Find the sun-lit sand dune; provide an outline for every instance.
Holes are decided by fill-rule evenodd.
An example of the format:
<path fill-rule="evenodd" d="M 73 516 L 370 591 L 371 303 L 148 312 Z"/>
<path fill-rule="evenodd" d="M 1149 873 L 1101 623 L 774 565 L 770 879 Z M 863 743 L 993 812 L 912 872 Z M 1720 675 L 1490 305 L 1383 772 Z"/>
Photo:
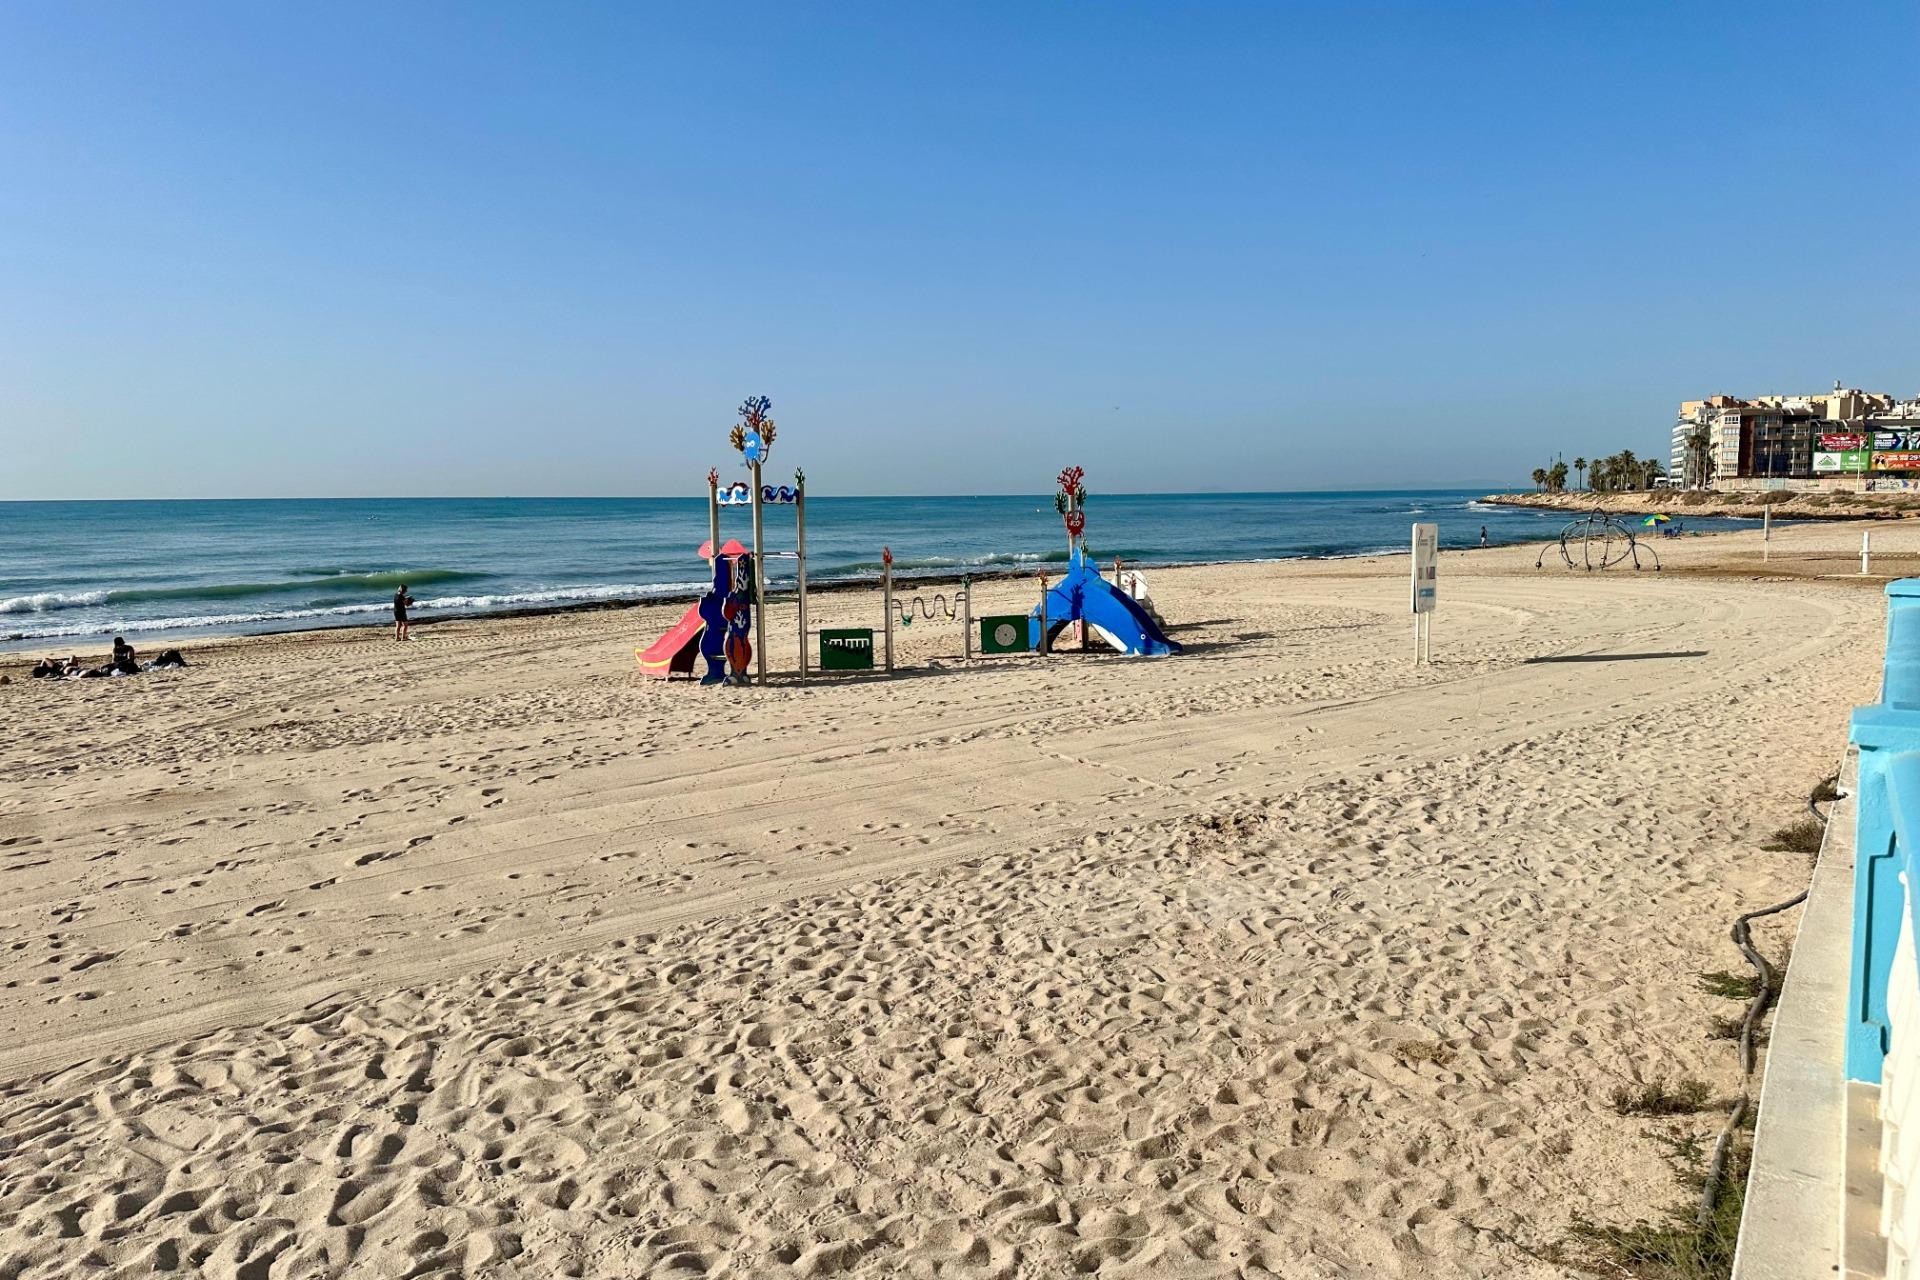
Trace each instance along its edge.
<path fill-rule="evenodd" d="M 679 613 L 667 608 L 424 626 L 402 647 L 373 629 L 200 645 L 188 670 L 109 682 L 12 682 L 0 702 L 0 1276 L 376 1276 L 1545 1276 L 1575 1214 L 1618 1223 L 1654 1214 L 1674 1197 L 1658 1133 L 1717 1128 L 1717 1114 L 1660 1123 L 1613 1113 L 1616 1085 L 1694 1075 L 1730 1092 L 1738 1077 L 1698 974 L 1739 964 L 1724 935 L 1736 911 L 1794 893 L 1808 860 L 1759 848 L 1839 757 L 1848 707 L 1873 697 L 1884 608 L 1875 585 L 1845 578 L 1858 529 L 1776 530 L 1777 565 L 1758 564 L 1756 535 L 1660 544 L 1673 573 L 1534 571 L 1535 547 L 1444 556 L 1433 668 L 1412 668 L 1405 559 L 1160 570 L 1154 594 L 1187 655 L 1152 662 L 1079 654 L 960 663 L 956 629 L 922 623 L 901 632 L 902 676 L 718 691 L 642 680 L 631 656 Z M 817 600 L 818 624 L 878 622 L 872 596 Z M 982 585 L 976 613 L 1026 602 L 1027 584 Z M 1920 532 L 1875 531 L 1882 554 L 1920 552 Z M 768 633 L 790 666 L 792 616 L 775 605 Z M 1794 919 L 1762 931 L 1777 956 Z"/>

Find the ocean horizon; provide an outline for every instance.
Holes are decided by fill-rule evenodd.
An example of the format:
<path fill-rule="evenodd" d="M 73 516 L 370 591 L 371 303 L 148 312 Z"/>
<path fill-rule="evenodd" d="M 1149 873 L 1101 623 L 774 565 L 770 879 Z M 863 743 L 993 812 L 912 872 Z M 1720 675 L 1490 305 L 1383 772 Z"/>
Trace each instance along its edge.
<path fill-rule="evenodd" d="M 705 566 L 695 553 L 708 534 L 705 498 L 295 498 L 0 501 L 0 645 L 19 647 L 136 633 L 155 639 L 384 623 L 398 585 L 411 588 L 416 619 L 684 598 L 705 589 Z M 1484 489 L 1395 489 L 1265 493 L 1092 494 L 1087 510 L 1087 544 L 1097 557 L 1153 565 L 1344 557 L 1405 552 L 1414 520 L 1436 521 L 1443 550 L 1477 546 L 1483 525 L 1493 546 L 1550 539 L 1569 517 L 1563 512 L 1483 504 Z M 1050 494 L 964 496 L 809 497 L 807 535 L 809 584 L 848 584 L 877 579 L 883 547 L 892 551 L 897 580 L 1043 571 L 1066 560 L 1065 537 Z M 765 509 L 769 590 L 792 586 L 795 532 L 792 507 Z M 751 544 L 748 509 L 722 508 L 722 536 Z M 1757 520 L 1689 518 L 1690 529 L 1752 527 Z"/>

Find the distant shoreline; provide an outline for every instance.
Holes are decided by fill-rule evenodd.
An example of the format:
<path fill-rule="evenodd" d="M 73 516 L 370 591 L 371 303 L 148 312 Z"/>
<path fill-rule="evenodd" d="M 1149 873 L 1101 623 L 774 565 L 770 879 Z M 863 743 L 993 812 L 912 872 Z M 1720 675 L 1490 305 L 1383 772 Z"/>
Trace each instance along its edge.
<path fill-rule="evenodd" d="M 492 506 L 425 515 L 403 504 L 393 526 L 365 523 L 366 504 L 325 504 L 259 548 L 232 549 L 263 529 L 228 512 L 167 522 L 147 513 L 95 511 L 101 522 L 71 529 L 72 554 L 49 548 L 46 569 L 30 564 L 16 582 L 0 582 L 0 651 L 98 651 L 117 633 L 144 647 L 232 636 L 297 634 L 338 629 L 383 630 L 391 618 L 384 600 L 398 582 L 436 583 L 446 599 L 423 598 L 413 613 L 417 626 L 494 617 L 522 618 L 657 606 L 682 610 L 704 591 L 705 565 L 684 553 L 695 532 L 684 517 L 697 499 L 582 519 L 565 504 L 541 504 L 540 520 L 504 527 Z M 1550 537 L 1561 523 L 1552 513 L 1481 505 L 1468 490 L 1412 491 L 1389 498 L 1359 490 L 1306 503 L 1154 502 L 1115 498 L 1107 550 L 1146 570 L 1218 564 L 1332 560 L 1406 552 L 1408 521 L 1439 520 L 1454 549 L 1467 547 L 1485 525 L 1493 547 Z M 881 545 L 894 546 L 896 586 L 903 594 L 949 592 L 964 574 L 984 583 L 1063 573 L 1064 559 L 1048 503 L 966 500 L 916 507 L 850 502 L 810 557 L 811 594 L 874 591 Z M 154 548 L 143 563 L 94 565 L 89 548 L 122 544 Z M 770 599 L 792 598 L 792 561 L 769 560 Z"/>

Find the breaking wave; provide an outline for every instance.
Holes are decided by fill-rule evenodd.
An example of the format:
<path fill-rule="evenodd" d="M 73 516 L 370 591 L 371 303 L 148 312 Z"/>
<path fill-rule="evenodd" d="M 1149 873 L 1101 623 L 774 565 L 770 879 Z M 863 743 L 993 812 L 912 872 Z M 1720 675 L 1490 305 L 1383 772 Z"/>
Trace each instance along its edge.
<path fill-rule="evenodd" d="M 30 640 L 141 632 L 247 628 L 276 623 L 310 623 L 322 619 L 346 619 L 388 614 L 391 606 L 385 601 L 275 610 L 154 617 L 126 617 L 59 623 L 8 631 L 0 638 Z M 705 585 L 695 581 L 660 584 L 618 584 L 577 586 L 535 591 L 445 596 L 416 600 L 414 616 L 419 618 L 423 611 L 489 611 L 519 607 L 534 608 L 601 601 L 645 600 L 700 591 Z M 103 597 L 112 593 L 89 593 Z"/>
<path fill-rule="evenodd" d="M 95 606 L 106 603 L 110 593 L 103 591 L 72 593 L 46 592 L 0 599 L 0 614 L 46 613 L 62 609 Z"/>

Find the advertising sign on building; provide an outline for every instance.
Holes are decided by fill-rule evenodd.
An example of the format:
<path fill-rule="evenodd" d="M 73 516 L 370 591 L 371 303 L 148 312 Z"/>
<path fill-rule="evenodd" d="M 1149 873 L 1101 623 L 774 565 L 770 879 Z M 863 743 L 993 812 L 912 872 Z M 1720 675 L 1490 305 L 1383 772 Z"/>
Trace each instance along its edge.
<path fill-rule="evenodd" d="M 1861 450 L 1867 446 L 1866 436 L 1858 433 L 1839 433 L 1819 435 L 1819 450 L 1830 452 L 1844 452 Z"/>
<path fill-rule="evenodd" d="M 1437 600 L 1437 548 L 1438 528 L 1436 523 L 1420 522 L 1412 525 L 1412 607 L 1415 614 L 1431 612 L 1435 607 Z"/>
<path fill-rule="evenodd" d="M 1897 451 L 1920 450 L 1920 432 L 1901 430 L 1877 430 L 1873 432 L 1872 447 L 1876 453 L 1882 451 Z"/>
<path fill-rule="evenodd" d="M 1920 470 L 1920 451 L 1888 451 L 1884 452 L 1876 450 L 1872 453 L 1871 470 L 1887 472 Z"/>
<path fill-rule="evenodd" d="M 1857 449 L 1842 451 L 1821 451 L 1813 453 L 1813 470 L 1815 474 L 1852 473 L 1862 473 L 1868 470 L 1871 454 L 1868 450 Z"/>

